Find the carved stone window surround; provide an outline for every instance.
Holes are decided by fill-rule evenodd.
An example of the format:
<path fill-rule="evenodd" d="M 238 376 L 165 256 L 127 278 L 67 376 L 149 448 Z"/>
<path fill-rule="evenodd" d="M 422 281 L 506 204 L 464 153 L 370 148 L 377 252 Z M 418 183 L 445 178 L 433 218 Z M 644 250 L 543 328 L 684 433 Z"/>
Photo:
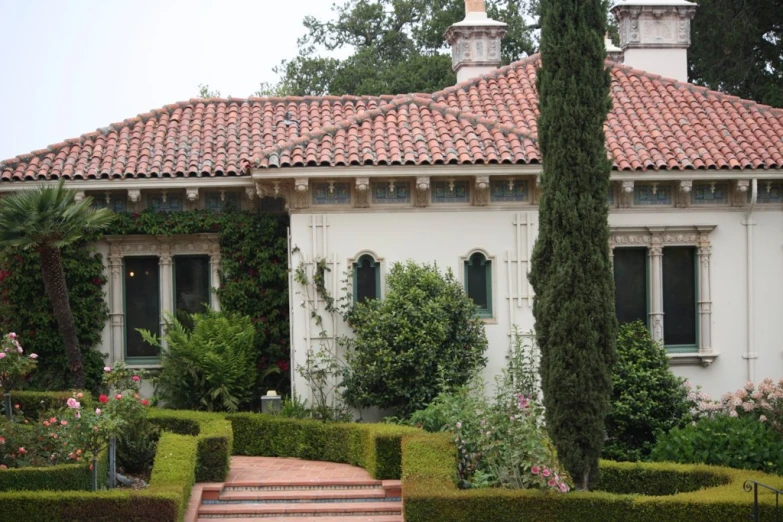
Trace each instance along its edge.
<path fill-rule="evenodd" d="M 121 361 L 125 359 L 125 330 L 123 258 L 134 256 L 154 256 L 159 258 L 160 282 L 159 292 L 162 312 L 174 312 L 174 296 L 173 257 L 180 255 L 208 255 L 210 260 L 210 287 L 217 288 L 220 284 L 219 274 L 221 259 L 218 234 L 194 234 L 190 235 L 156 236 L 144 235 L 107 236 L 105 240 L 109 245 L 108 267 L 109 281 L 109 297 L 111 340 L 110 353 L 113 361 Z M 212 292 L 210 296 L 211 307 L 215 310 L 220 310 L 220 304 L 216 293 Z M 145 363 L 140 366 L 156 367 Z"/>
<path fill-rule="evenodd" d="M 663 344 L 663 326 L 664 322 L 663 305 L 663 248 L 674 246 L 692 246 L 697 248 L 698 266 L 697 277 L 698 295 L 697 300 L 698 346 L 696 352 L 667 354 L 672 365 L 696 364 L 707 367 L 720 355 L 712 348 L 711 335 L 711 245 L 709 235 L 717 227 L 713 225 L 695 225 L 689 226 L 612 227 L 610 235 L 610 248 L 613 253 L 615 248 L 642 247 L 648 249 L 649 261 L 649 322 L 653 339 Z"/>

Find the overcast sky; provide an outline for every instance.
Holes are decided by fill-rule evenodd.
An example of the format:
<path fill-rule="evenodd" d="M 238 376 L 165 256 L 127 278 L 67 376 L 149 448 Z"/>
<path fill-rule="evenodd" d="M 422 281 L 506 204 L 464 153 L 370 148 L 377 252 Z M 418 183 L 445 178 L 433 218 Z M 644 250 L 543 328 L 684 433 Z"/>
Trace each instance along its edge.
<path fill-rule="evenodd" d="M 258 89 L 259 82 L 276 80 L 271 69 L 283 59 L 296 55 L 296 39 L 305 32 L 301 22 L 305 14 L 323 18 L 330 16 L 332 0 L 0 0 L 0 160 L 27 153 L 174 102 L 197 96 L 199 83 L 204 83 L 226 95 L 246 97 Z"/>

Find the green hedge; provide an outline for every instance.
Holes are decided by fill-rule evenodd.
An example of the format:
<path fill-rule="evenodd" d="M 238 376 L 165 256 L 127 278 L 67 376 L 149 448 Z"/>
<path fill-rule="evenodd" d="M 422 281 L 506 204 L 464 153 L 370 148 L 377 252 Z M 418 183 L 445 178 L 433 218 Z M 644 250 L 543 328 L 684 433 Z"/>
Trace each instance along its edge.
<path fill-rule="evenodd" d="M 0 520 L 22 520 L 26 522 L 83 521 L 175 522 L 183 519 L 190 493 L 195 480 L 198 439 L 193 437 L 164 432 L 159 441 L 149 487 L 140 491 L 119 490 L 96 492 L 70 491 L 66 494 L 53 491 L 20 491 L 0 493 Z"/>
<path fill-rule="evenodd" d="M 457 490 L 455 472 L 456 450 L 447 435 L 419 435 L 404 438 L 402 447 L 404 513 L 406 522 L 473 522 L 477 520 L 491 520 L 495 522 L 537 521 L 541 520 L 625 522 L 648 522 L 658 520 L 670 522 L 711 522 L 745 520 L 751 514 L 753 497 L 742 489 L 744 481 L 750 478 L 783 490 L 783 477 L 767 475 L 763 473 L 700 465 L 621 463 L 602 461 L 601 465 L 605 480 L 603 488 L 614 491 L 578 492 L 562 494 L 525 490 L 476 489 L 472 490 Z M 774 494 L 760 493 L 762 520 L 771 516 L 774 508 Z M 624 494 L 652 490 L 657 496 Z M 703 489 L 673 494 L 677 491 L 692 490 L 695 486 Z"/>
<path fill-rule="evenodd" d="M 316 421 L 292 419 L 260 414 L 234 414 L 226 416 L 232 422 L 234 437 L 234 455 L 294 457 L 310 460 L 317 460 L 351 464 L 365 468 L 375 479 L 398 479 L 401 475 L 401 443 L 403 436 L 421 433 L 418 429 L 385 424 L 333 423 L 324 423 Z"/>
<path fill-rule="evenodd" d="M 196 436 L 198 441 L 196 476 L 196 482 L 222 482 L 226 480 L 230 464 L 230 457 L 232 453 L 233 435 L 231 423 L 221 414 L 176 410 L 171 410 L 152 408 L 149 413 L 149 419 L 163 429 L 183 435 Z"/>
<path fill-rule="evenodd" d="M 0 471 L 0 491 L 39 491 L 43 490 L 58 491 L 65 491 L 72 490 L 91 491 L 91 480 L 90 461 L 81 463 L 56 465 L 58 466 L 14 468 Z M 108 452 L 104 451 L 98 458 L 98 477 L 108 477 Z"/>
<path fill-rule="evenodd" d="M 67 399 L 71 398 L 75 392 L 70 391 L 48 392 L 24 391 L 12 391 L 11 394 L 13 404 L 19 404 L 26 417 L 32 420 L 37 420 L 43 414 L 53 410 L 60 410 L 66 407 L 66 403 Z M 95 402 L 91 395 L 87 392 L 83 392 L 83 397 L 79 400 L 84 407 L 93 407 Z M 2 400 L 3 394 L 0 390 L 0 400 Z"/>

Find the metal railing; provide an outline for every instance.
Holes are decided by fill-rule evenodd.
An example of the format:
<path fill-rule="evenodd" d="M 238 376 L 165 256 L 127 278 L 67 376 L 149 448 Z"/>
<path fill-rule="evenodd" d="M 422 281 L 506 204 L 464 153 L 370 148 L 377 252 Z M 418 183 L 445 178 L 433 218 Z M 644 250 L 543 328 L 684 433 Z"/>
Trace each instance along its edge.
<path fill-rule="evenodd" d="M 742 485 L 745 492 L 753 492 L 754 498 L 753 513 L 748 518 L 754 522 L 761 522 L 759 506 L 759 488 L 761 488 L 774 492 L 775 496 L 775 505 L 774 518 L 775 522 L 780 522 L 780 496 L 783 492 L 770 486 L 758 482 L 753 480 L 748 480 Z"/>

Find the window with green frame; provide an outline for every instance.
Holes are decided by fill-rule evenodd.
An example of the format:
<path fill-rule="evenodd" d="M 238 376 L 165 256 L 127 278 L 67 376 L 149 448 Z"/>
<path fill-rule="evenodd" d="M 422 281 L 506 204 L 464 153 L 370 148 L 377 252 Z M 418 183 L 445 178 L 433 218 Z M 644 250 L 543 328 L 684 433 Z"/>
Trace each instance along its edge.
<path fill-rule="evenodd" d="M 137 329 L 143 329 L 160 336 L 160 297 L 159 258 L 150 256 L 131 256 L 124 259 L 125 355 L 126 360 L 142 363 L 149 361 L 156 360 L 159 354 L 156 348 L 144 342 Z"/>
<path fill-rule="evenodd" d="M 668 349 L 684 351 L 693 349 L 698 346 L 697 306 L 697 259 L 696 248 L 687 246 L 683 247 L 664 247 L 662 262 L 664 329 L 664 343 Z"/>
<path fill-rule="evenodd" d="M 370 299 L 380 299 L 380 263 L 369 254 L 363 254 L 353 265 L 353 297 L 354 303 L 364 302 Z"/>
<path fill-rule="evenodd" d="M 648 250 L 644 248 L 614 248 L 613 262 L 615 289 L 615 305 L 616 313 L 619 324 L 624 324 L 639 320 L 648 326 L 648 306 L 649 302 L 648 293 Z"/>
<path fill-rule="evenodd" d="M 209 257 L 205 255 L 185 255 L 174 257 L 174 306 L 175 312 L 178 317 L 183 313 L 189 314 L 205 312 L 209 308 L 210 298 L 210 270 Z"/>
<path fill-rule="evenodd" d="M 467 294 L 474 302 L 478 308 L 478 313 L 479 317 L 488 318 L 492 317 L 492 279 L 491 262 L 483 253 L 477 252 L 471 255 L 464 263 L 464 271 L 465 289 Z"/>

